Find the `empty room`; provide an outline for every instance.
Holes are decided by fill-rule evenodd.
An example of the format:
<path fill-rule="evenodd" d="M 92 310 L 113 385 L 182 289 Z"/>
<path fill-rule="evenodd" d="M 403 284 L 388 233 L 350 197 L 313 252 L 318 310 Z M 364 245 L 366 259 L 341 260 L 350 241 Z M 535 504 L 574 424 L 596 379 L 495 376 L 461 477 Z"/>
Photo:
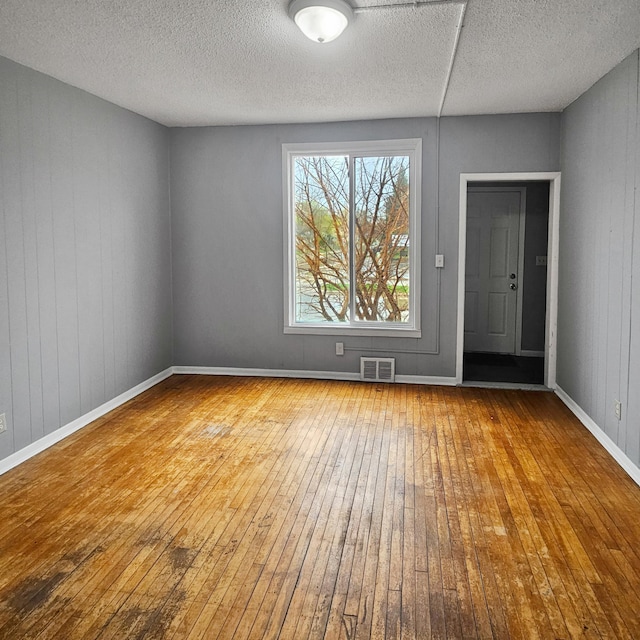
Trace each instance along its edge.
<path fill-rule="evenodd" d="M 186 0 L 85 0 L 0 0 L 0 639 L 328 639 L 640 639 L 640 6 L 636 0 Z"/>

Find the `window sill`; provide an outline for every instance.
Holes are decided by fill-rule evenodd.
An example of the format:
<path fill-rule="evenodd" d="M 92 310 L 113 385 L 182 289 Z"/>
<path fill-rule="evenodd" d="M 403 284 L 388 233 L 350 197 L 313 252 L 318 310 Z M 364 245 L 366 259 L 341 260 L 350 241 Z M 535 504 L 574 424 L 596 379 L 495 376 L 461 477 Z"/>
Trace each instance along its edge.
<path fill-rule="evenodd" d="M 402 338 L 421 338 L 421 330 L 409 328 L 405 329 L 396 327 L 392 328 L 364 328 L 349 326 L 326 327 L 322 326 L 284 326 L 284 334 L 298 334 L 317 335 L 340 336 L 374 337 L 385 338 L 395 337 Z"/>

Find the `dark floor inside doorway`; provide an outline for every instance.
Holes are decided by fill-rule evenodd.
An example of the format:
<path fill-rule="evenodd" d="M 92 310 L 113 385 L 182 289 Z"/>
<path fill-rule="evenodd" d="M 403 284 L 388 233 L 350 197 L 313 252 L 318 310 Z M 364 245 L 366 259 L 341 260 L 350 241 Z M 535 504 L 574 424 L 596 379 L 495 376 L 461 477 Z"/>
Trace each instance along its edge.
<path fill-rule="evenodd" d="M 492 353 L 464 352 L 463 380 L 477 382 L 499 382 L 533 384 L 544 384 L 544 357 L 531 357 L 497 354 Z"/>

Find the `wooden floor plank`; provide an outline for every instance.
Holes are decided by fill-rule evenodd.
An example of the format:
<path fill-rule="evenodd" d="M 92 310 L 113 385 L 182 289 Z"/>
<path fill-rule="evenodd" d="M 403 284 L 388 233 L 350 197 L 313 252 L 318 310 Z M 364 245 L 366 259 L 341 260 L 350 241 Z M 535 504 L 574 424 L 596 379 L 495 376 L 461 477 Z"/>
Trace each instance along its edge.
<path fill-rule="evenodd" d="M 296 496 L 286 520 L 285 531 L 281 531 L 272 551 L 266 560 L 264 575 L 267 576 L 263 588 L 258 591 L 260 597 L 256 614 L 247 637 L 252 638 L 260 638 L 273 633 L 280 629 L 286 617 L 293 591 L 313 533 L 315 518 L 325 492 L 317 492 L 316 489 L 321 477 L 327 477 L 331 457 L 337 455 L 342 440 L 338 436 L 336 420 L 332 420 L 328 404 L 325 400 L 322 411 L 315 413 L 314 424 L 324 425 L 323 436 L 309 461 L 305 474 L 298 488 L 294 490 Z"/>
<path fill-rule="evenodd" d="M 361 599 L 371 598 L 374 594 L 369 592 L 363 593 L 365 582 L 365 571 L 369 541 L 374 520 L 374 506 L 382 507 L 381 500 L 376 501 L 376 488 L 379 484 L 378 476 L 386 475 L 386 468 L 382 469 L 383 461 L 386 466 L 386 458 L 383 454 L 383 437 L 384 417 L 382 413 L 382 395 L 379 388 L 375 388 L 375 395 L 369 416 L 374 432 L 374 436 L 371 442 L 371 448 L 364 452 L 371 458 L 364 488 L 360 487 L 362 497 L 361 510 L 355 541 L 355 548 L 343 612 L 343 617 L 340 638 L 346 637 L 350 640 L 355 636 L 349 631 L 353 628 L 354 634 L 360 614 Z M 365 588 L 370 588 L 371 584 L 367 584 Z M 363 609 L 363 618 L 365 613 Z"/>
<path fill-rule="evenodd" d="M 387 592 L 389 565 L 378 561 L 381 555 L 388 553 L 386 536 L 391 528 L 385 520 L 385 507 L 388 515 L 388 501 L 385 505 L 385 497 L 389 495 L 386 490 L 389 473 L 393 472 L 388 463 L 394 451 L 392 445 L 393 433 L 389 425 L 386 411 L 382 410 L 375 417 L 381 430 L 379 457 L 376 456 L 378 471 L 373 489 L 372 506 L 370 514 L 366 548 L 363 557 L 364 564 L 361 581 L 358 585 L 359 601 L 356 613 L 357 621 L 354 637 L 358 640 L 374 637 L 372 633 L 374 622 L 378 625 L 384 627 L 385 619 L 382 614 Z M 378 393 L 386 406 L 388 390 L 380 388 Z M 377 607 L 374 620 L 374 606 L 377 602 Z"/>
<path fill-rule="evenodd" d="M 525 442 L 530 443 L 531 447 L 519 447 L 513 457 L 514 467 L 520 483 L 527 490 L 527 500 L 531 513 L 526 516 L 532 522 L 528 530 L 534 538 L 534 548 L 542 551 L 537 554 L 547 578 L 542 592 L 547 606 L 547 611 L 557 633 L 568 625 L 573 634 L 579 634 L 585 637 L 597 637 L 598 633 L 609 636 L 613 630 L 601 614 L 589 588 L 578 588 L 574 575 L 574 571 L 557 550 L 563 545 L 555 531 L 567 529 L 567 513 L 557 498 L 565 494 L 569 488 L 564 481 L 562 470 L 562 460 L 556 457 L 554 452 L 549 456 L 541 445 L 546 438 L 539 438 L 535 443 L 527 432 L 531 427 L 524 422 L 527 410 L 521 405 L 512 405 L 516 410 L 511 414 L 511 423 Z M 600 577 L 594 570 L 587 575 L 582 569 L 577 569 L 587 584 L 602 582 Z M 510 395 L 506 400 L 513 403 L 514 398 Z M 545 518 L 535 516 L 543 513 L 547 514 Z M 544 425 L 539 425 L 540 432 L 544 432 Z M 569 504 L 577 504 L 571 498 Z M 571 593 L 570 598 L 565 595 Z M 581 528 L 582 524 L 576 523 Z"/>
<path fill-rule="evenodd" d="M 332 594 L 325 630 L 325 637 L 334 639 L 346 636 L 352 637 L 351 628 L 355 629 L 356 615 L 350 615 L 346 613 L 350 582 L 354 565 L 361 522 L 365 509 L 367 493 L 366 489 L 372 467 L 373 443 L 376 435 L 374 422 L 372 420 L 374 386 L 370 385 L 362 392 L 362 400 L 356 421 L 356 425 L 364 437 L 364 444 L 362 452 L 358 457 L 360 464 L 352 480 L 353 497 L 348 515 L 349 521 L 344 539 L 339 544 L 341 557 Z"/>
<path fill-rule="evenodd" d="M 557 638 L 640 638 L 640 496 L 639 489 L 554 395 L 547 393 L 302 380 L 191 376 L 174 376 L 0 478 L 0 639 L 95 639 L 124 638 L 236 640 L 260 638 L 350 640 L 358 638 L 494 638 Z"/>
<path fill-rule="evenodd" d="M 484 512 L 487 508 L 488 494 L 484 494 L 485 488 L 482 482 L 480 470 L 484 467 L 480 449 L 477 445 L 479 431 L 475 416 L 477 409 L 477 399 L 467 403 L 450 403 L 449 407 L 454 407 L 454 415 L 458 417 L 453 439 L 456 450 L 456 458 L 461 471 L 462 491 L 465 497 L 471 537 L 466 546 L 468 554 L 475 554 L 485 603 L 491 632 L 486 627 L 486 619 L 481 600 L 475 600 L 475 611 L 480 637 L 509 637 L 505 600 L 499 590 L 496 574 L 500 568 L 491 561 L 489 538 L 495 534 L 495 530 L 484 525 Z"/>

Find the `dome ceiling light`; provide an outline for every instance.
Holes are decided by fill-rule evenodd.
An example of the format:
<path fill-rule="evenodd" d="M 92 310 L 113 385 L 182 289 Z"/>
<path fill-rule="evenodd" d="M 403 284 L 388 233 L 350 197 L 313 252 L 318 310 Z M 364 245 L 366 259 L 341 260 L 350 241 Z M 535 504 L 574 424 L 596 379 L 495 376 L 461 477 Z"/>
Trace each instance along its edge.
<path fill-rule="evenodd" d="M 387 4 L 379 4 L 353 7 L 345 0 L 291 0 L 288 12 L 290 17 L 308 38 L 321 44 L 330 42 L 338 38 L 353 19 L 355 14 L 382 10 L 415 9 L 440 5 L 461 5 L 463 9 L 463 18 L 468 0 L 412 0 L 398 1 Z"/>
<path fill-rule="evenodd" d="M 344 30 L 352 20 L 354 15 L 352 7 L 344 0 L 292 0 L 289 6 L 289 15 L 308 38 L 319 43 L 328 43 L 339 37 Z"/>

